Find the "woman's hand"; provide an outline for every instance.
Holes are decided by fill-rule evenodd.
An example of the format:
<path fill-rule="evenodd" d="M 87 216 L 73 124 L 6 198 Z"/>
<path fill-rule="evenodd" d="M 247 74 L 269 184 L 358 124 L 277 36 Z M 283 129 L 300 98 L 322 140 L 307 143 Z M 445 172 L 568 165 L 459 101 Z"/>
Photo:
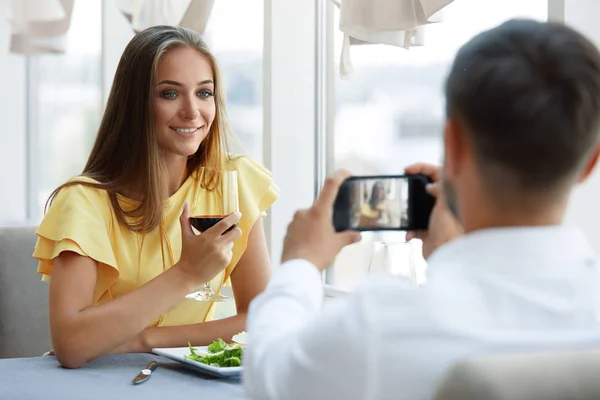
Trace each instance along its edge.
<path fill-rule="evenodd" d="M 239 212 L 233 213 L 199 235 L 195 234 L 189 221 L 189 206 L 186 204 L 180 218 L 182 233 L 182 250 L 180 259 L 176 266 L 189 276 L 191 280 L 199 286 L 212 279 L 226 267 L 230 263 L 232 256 L 233 241 L 240 237 L 242 233 L 238 226 L 225 233 L 231 227 L 238 222 L 241 216 Z"/>

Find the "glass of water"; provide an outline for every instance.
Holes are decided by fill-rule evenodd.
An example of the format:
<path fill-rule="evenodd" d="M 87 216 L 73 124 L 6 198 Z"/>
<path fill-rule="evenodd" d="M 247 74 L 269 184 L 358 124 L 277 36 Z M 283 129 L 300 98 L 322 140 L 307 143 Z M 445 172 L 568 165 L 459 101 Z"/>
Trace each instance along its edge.
<path fill-rule="evenodd" d="M 417 285 L 418 281 L 417 267 L 415 260 L 415 252 L 413 246 L 410 242 L 394 242 L 378 241 L 373 243 L 373 248 L 369 263 L 368 272 L 370 274 L 386 273 L 402 277 L 412 284 Z"/>

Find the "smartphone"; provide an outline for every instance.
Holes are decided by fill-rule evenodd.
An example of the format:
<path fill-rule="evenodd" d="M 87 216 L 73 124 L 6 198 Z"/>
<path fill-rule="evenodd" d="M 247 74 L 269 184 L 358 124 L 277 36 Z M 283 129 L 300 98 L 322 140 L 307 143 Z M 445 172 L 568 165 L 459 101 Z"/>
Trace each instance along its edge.
<path fill-rule="evenodd" d="M 353 176 L 344 181 L 341 186 L 334 204 L 333 219 L 335 230 L 339 232 L 350 229 L 360 231 L 373 231 L 392 230 L 396 231 L 427 230 L 431 213 L 436 199 L 426 191 L 426 185 L 433 181 L 426 175 L 415 174 L 413 175 Z"/>

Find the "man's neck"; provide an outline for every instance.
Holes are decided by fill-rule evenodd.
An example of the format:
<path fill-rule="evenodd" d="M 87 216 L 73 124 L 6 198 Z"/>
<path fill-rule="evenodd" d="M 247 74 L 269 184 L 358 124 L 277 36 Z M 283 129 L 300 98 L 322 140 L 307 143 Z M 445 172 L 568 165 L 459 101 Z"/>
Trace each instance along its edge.
<path fill-rule="evenodd" d="M 534 227 L 560 225 L 563 220 L 562 215 L 557 215 L 552 213 L 547 215 L 527 215 L 514 213 L 512 214 L 505 214 L 468 216 L 468 218 L 463 219 L 463 223 L 466 234 L 467 233 L 482 229 L 506 227 Z"/>
<path fill-rule="evenodd" d="M 545 204 L 541 202 L 522 200 L 524 201 L 514 202 L 513 207 L 502 201 L 482 202 L 475 204 L 468 204 L 463 207 L 464 211 L 461 216 L 461 220 L 466 233 L 482 229 L 505 227 L 533 227 L 558 225 L 562 224 L 567 204 L 567 200 L 554 202 L 553 204 Z"/>

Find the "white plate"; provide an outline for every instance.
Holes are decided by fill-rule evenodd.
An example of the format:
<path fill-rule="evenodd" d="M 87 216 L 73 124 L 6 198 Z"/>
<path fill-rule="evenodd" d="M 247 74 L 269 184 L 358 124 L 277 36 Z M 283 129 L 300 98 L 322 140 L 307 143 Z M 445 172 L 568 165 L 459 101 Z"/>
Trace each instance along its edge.
<path fill-rule="evenodd" d="M 192 368 L 210 375 L 223 378 L 240 376 L 243 368 L 242 366 L 236 367 L 216 367 L 205 364 L 184 358 L 185 355 L 189 355 L 190 351 L 188 347 L 183 347 L 179 348 L 155 348 L 151 351 L 156 354 L 182 363 Z M 194 348 L 200 352 L 207 352 L 207 346 L 199 346 Z"/>

